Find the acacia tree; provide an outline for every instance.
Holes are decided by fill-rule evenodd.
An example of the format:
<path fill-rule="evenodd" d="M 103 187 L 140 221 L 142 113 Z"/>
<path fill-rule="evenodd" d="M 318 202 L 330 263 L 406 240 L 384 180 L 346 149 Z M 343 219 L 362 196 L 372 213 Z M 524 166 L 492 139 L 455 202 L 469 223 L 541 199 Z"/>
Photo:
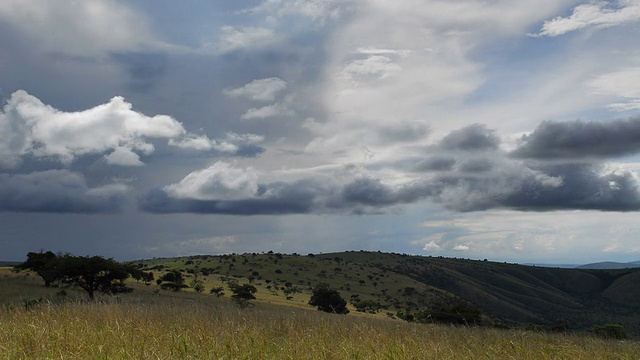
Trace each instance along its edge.
<path fill-rule="evenodd" d="M 14 267 L 15 271 L 28 270 L 36 272 L 45 282 L 45 287 L 50 287 L 52 283 L 60 278 L 59 263 L 59 257 L 51 251 L 44 252 L 29 252 L 27 255 L 27 259 L 25 262 Z"/>
<path fill-rule="evenodd" d="M 174 269 L 161 276 L 158 280 L 160 285 L 162 289 L 170 289 L 177 292 L 184 288 L 188 287 L 185 283 L 184 285 L 185 280 L 182 274 L 179 270 Z"/>
<path fill-rule="evenodd" d="M 245 308 L 250 305 L 250 301 L 257 298 L 253 295 L 258 291 L 253 285 L 247 284 L 239 285 L 236 283 L 231 283 L 229 286 L 233 293 L 232 300 L 238 304 L 241 308 Z"/>
<path fill-rule="evenodd" d="M 61 276 L 64 283 L 77 286 L 86 291 L 90 300 L 94 300 L 95 291 L 107 294 L 126 293 L 130 292 L 134 289 L 126 286 L 124 282 L 129 276 L 131 272 L 131 267 L 119 263 L 112 259 L 107 259 L 101 256 L 85 257 L 79 256 L 65 255 L 59 258 L 59 267 Z"/>

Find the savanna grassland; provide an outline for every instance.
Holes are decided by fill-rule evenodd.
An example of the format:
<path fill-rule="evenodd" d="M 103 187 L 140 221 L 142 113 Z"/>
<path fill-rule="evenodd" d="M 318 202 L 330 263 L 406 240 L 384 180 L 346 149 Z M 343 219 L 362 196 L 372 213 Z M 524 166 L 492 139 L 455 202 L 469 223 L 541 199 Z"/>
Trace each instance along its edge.
<path fill-rule="evenodd" d="M 639 359 L 640 343 L 628 340 L 607 340 L 585 335 L 547 333 L 477 327 L 409 323 L 396 319 L 354 312 L 346 316 L 322 313 L 307 307 L 269 303 L 268 299 L 256 301 L 254 307 L 241 309 L 224 296 L 159 290 L 157 286 L 134 284 L 135 292 L 116 296 L 102 296 L 89 303 L 83 293 L 72 289 L 44 288 L 37 277 L 11 273 L 8 269 L 0 270 L 0 359 L 520 359 Z"/>

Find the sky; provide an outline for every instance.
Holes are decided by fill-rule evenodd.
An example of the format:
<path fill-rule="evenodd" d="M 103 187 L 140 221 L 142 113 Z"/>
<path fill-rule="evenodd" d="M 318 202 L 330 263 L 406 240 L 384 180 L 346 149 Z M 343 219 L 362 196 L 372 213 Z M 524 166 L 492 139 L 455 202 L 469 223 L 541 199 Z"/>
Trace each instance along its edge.
<path fill-rule="evenodd" d="M 255 252 L 309 253 L 366 250 L 515 262 L 578 264 L 605 260 L 630 261 L 640 260 L 640 182 L 640 1 L 508 0 L 320 0 L 174 1 L 64 0 L 2 0 L 0 12 L 0 260 L 23 260 L 29 251 L 49 250 L 84 255 L 101 255 L 121 260 L 190 255 Z"/>

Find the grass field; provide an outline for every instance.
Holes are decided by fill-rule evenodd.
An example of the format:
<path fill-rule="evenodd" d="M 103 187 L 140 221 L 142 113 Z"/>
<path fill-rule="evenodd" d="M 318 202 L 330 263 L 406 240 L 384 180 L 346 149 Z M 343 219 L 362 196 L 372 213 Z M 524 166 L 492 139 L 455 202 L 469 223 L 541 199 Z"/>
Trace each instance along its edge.
<path fill-rule="evenodd" d="M 82 301 L 81 293 L 69 292 L 62 300 L 58 289 L 44 289 L 37 278 L 0 271 L 1 307 L 0 316 L 0 359 L 638 359 L 640 346 L 639 342 L 605 340 L 582 335 L 553 334 L 499 329 L 410 324 L 398 320 L 349 315 L 345 316 L 320 313 L 312 309 L 257 302 L 255 307 L 241 310 L 226 298 L 191 293 L 155 292 L 153 287 L 140 286 L 133 293 L 117 297 L 104 297 L 92 303 Z M 24 302 L 41 296 L 44 300 L 27 308 Z"/>

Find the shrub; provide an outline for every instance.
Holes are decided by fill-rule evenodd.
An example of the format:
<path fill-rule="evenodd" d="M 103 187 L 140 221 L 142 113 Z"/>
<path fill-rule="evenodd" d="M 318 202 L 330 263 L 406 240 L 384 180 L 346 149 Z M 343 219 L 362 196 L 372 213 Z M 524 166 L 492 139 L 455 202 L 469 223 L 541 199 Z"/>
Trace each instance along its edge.
<path fill-rule="evenodd" d="M 602 338 L 611 339 L 627 339 L 628 337 L 627 333 L 622 325 L 614 324 L 607 324 L 603 325 L 594 326 L 590 331 L 595 335 Z"/>
<path fill-rule="evenodd" d="M 337 290 L 329 288 L 328 284 L 319 284 L 314 289 L 308 305 L 315 306 L 320 310 L 326 312 L 340 314 L 348 314 L 349 310 L 346 307 L 347 302 L 342 298 Z"/>

